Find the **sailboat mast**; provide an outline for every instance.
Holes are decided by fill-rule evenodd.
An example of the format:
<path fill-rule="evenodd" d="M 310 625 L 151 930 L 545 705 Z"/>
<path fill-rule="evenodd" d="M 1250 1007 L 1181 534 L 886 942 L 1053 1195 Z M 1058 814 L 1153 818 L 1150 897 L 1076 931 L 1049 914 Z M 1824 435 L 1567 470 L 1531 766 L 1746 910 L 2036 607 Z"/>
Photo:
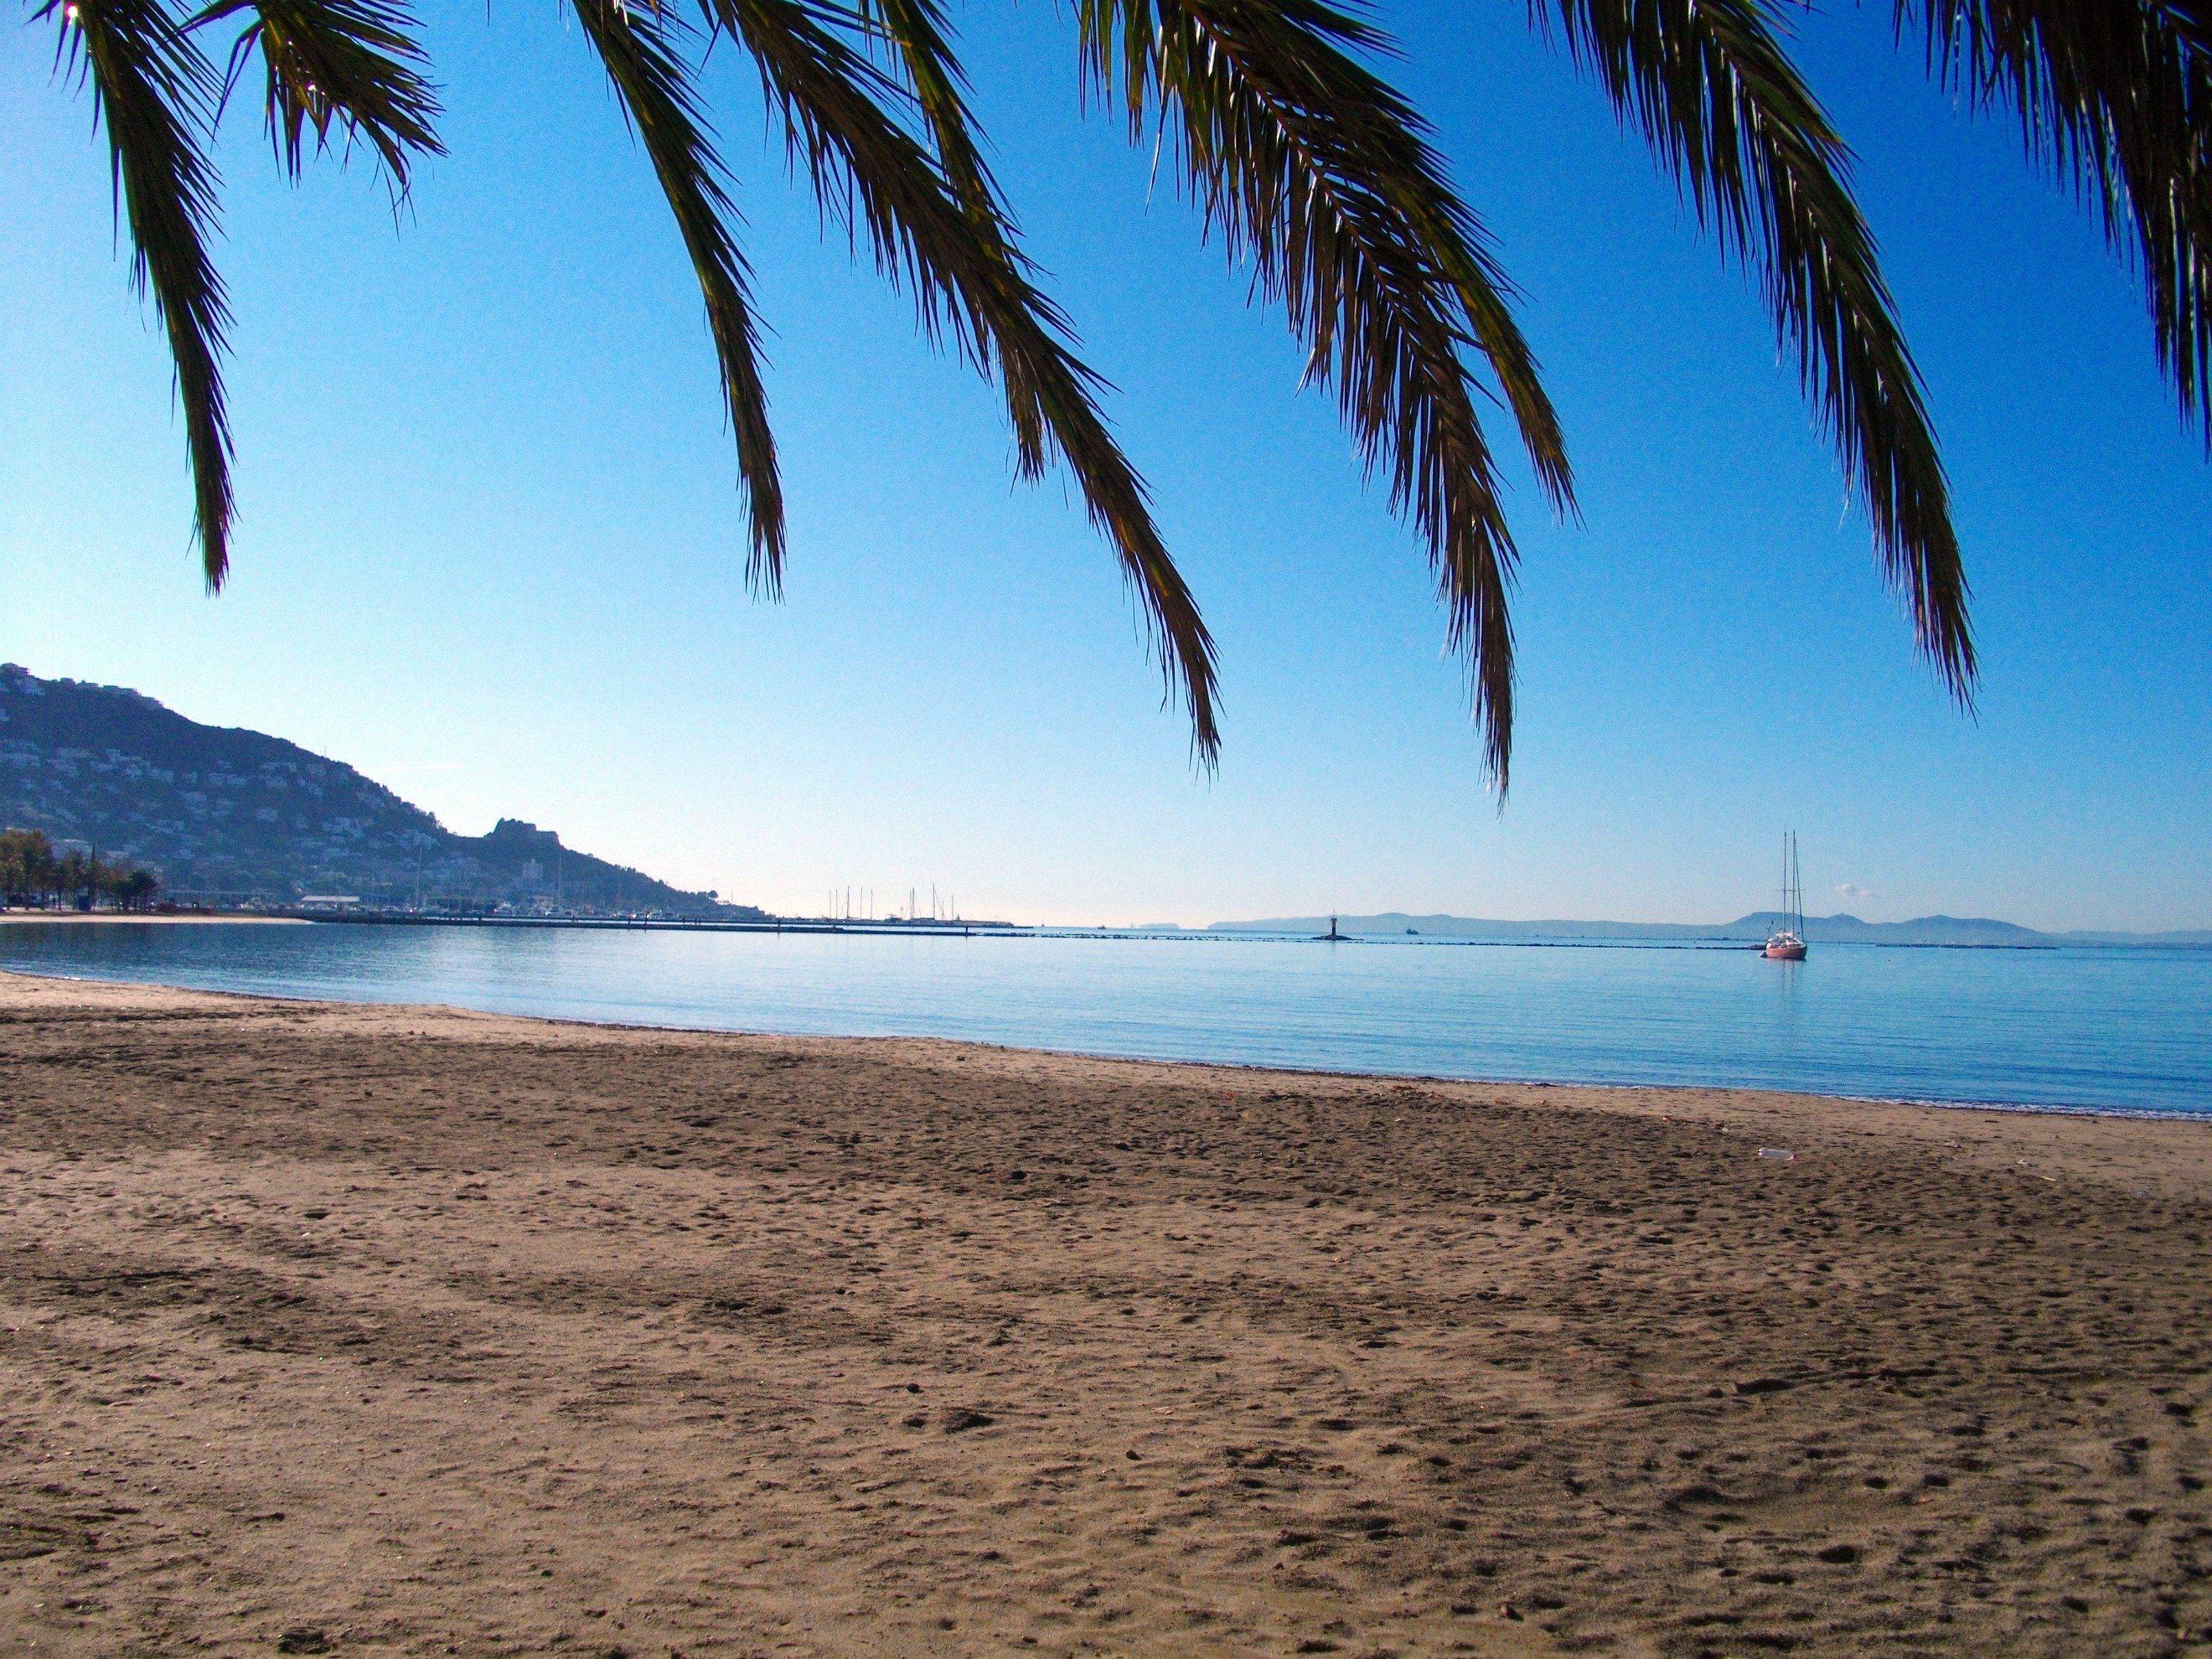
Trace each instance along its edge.
<path fill-rule="evenodd" d="M 1779 927 L 1801 939 L 1803 933 L 1802 870 L 1799 859 L 1798 840 L 1795 830 L 1785 829 L 1783 849 Z"/>

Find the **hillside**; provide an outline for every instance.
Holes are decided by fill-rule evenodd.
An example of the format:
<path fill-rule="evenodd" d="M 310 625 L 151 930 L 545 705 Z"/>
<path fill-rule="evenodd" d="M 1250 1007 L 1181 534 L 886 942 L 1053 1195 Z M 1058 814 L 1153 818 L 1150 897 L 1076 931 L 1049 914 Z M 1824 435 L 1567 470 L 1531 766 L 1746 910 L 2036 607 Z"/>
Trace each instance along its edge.
<path fill-rule="evenodd" d="M 504 818 L 485 836 L 462 836 L 350 766 L 260 732 L 197 724 L 135 690 L 35 676 L 9 664 L 0 667 L 0 826 L 42 830 L 54 839 L 90 842 L 103 858 L 123 857 L 155 868 L 177 897 L 288 902 L 307 894 L 351 894 L 369 901 L 457 909 L 504 904 L 609 913 L 654 910 L 681 915 L 760 915 L 750 907 L 721 905 L 713 894 L 684 892 L 632 869 L 562 847 L 557 833 Z"/>

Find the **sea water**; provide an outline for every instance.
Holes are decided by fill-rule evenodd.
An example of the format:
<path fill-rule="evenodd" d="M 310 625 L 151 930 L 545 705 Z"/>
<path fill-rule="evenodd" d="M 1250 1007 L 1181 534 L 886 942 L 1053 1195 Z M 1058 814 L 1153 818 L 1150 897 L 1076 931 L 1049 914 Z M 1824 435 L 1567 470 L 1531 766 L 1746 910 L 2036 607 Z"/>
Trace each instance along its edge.
<path fill-rule="evenodd" d="M 811 935 L 417 926 L 0 923 L 0 968 L 303 999 L 445 1004 L 490 1012 L 647 1025 L 796 1034 L 932 1036 L 1108 1055 L 1467 1079 L 1751 1086 L 1869 1097 L 2212 1114 L 2212 949 L 2138 947 L 1960 950 L 1815 944 L 1805 963 L 1771 963 L 1747 949 L 1375 939 L 1346 943 L 1228 937 Z"/>

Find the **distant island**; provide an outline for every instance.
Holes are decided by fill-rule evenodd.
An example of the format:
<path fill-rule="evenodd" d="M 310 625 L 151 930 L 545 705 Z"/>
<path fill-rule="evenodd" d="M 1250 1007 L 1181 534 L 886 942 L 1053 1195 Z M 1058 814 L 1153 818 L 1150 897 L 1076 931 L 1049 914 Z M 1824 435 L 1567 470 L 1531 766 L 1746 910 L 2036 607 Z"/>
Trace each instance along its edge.
<path fill-rule="evenodd" d="M 1380 914 L 1334 917 L 1341 932 L 1353 934 L 1432 937 L 1500 941 L 1631 939 L 1755 943 L 1769 938 L 1781 919 L 1777 912 L 1759 911 L 1728 922 L 1708 924 L 1645 923 L 1557 920 L 1522 921 L 1474 919 L 1446 915 Z M 1906 945 L 2044 946 L 2098 944 L 2212 945 L 2212 930 L 2191 930 L 2148 934 L 2113 932 L 2045 933 L 1996 920 L 1931 915 L 1899 922 L 1871 923 L 1846 914 L 1805 919 L 1809 942 Z M 1332 917 L 1316 915 L 1212 923 L 1205 933 L 1320 933 L 1328 929 Z"/>
<path fill-rule="evenodd" d="M 88 856 L 128 860 L 159 872 L 165 896 L 183 904 L 294 906 L 316 898 L 461 914 L 650 915 L 725 921 L 766 919 L 764 910 L 676 888 L 636 870 L 564 847 L 555 831 L 503 818 L 484 836 L 461 836 L 350 766 L 261 732 L 198 724 L 135 690 L 64 679 L 43 679 L 15 665 L 0 665 L 0 828 L 41 830 L 59 848 L 82 845 Z"/>

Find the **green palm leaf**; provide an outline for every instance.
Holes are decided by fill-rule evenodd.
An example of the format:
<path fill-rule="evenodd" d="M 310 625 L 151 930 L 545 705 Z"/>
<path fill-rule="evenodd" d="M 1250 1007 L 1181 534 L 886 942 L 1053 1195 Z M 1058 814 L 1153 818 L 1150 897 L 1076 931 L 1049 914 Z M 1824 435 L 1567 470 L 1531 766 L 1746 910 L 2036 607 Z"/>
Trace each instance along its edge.
<path fill-rule="evenodd" d="M 1010 416 L 1023 474 L 1036 477 L 1055 452 L 1074 475 L 1093 524 L 1112 542 L 1149 621 L 1170 698 L 1179 688 L 1192 725 L 1194 751 L 1204 765 L 1215 763 L 1219 744 L 1212 640 L 1158 531 L 1144 484 L 1114 439 L 1096 404 L 1103 383 L 1066 343 L 1066 320 L 1037 289 L 977 165 L 968 184 L 958 184 L 892 112 L 913 115 L 915 98 L 848 39 L 880 40 L 869 17 L 809 0 L 702 0 L 710 19 L 744 46 L 761 71 L 765 95 L 782 117 L 794 159 L 804 161 L 818 202 L 856 240 L 865 234 L 882 273 L 912 290 L 923 330 L 934 341 L 949 331 L 959 352 L 986 374 L 995 370 Z"/>
<path fill-rule="evenodd" d="M 1507 602 L 1516 554 L 1465 350 L 1481 353 L 1503 392 L 1540 482 L 1558 509 L 1572 511 L 1572 478 L 1559 425 L 1480 227 L 1452 191 L 1418 116 L 1395 90 L 1350 56 L 1389 46 L 1367 24 L 1310 0 L 1084 0 L 1078 16 L 1091 84 L 1109 96 L 1118 82 L 1133 140 L 1155 119 L 1172 118 L 1188 185 L 1235 258 L 1253 259 L 1262 294 L 1284 303 L 1293 331 L 1308 345 L 1313 378 L 1333 383 L 1367 468 L 1389 465 L 1393 509 L 1410 514 L 1438 573 L 1453 647 L 1466 654 L 1489 768 L 1502 794 L 1510 774 L 1514 648 Z"/>
<path fill-rule="evenodd" d="M 671 46 L 669 36 L 678 27 L 674 18 L 626 10 L 617 0 L 573 0 L 575 15 L 605 67 L 635 133 L 643 143 L 677 220 L 702 289 L 735 440 L 750 523 L 748 580 L 771 597 L 780 593 L 785 548 L 785 509 L 751 306 L 750 268 L 726 227 L 734 212 L 724 182 L 726 173 L 702 119 L 689 67 Z"/>
<path fill-rule="evenodd" d="M 403 7 L 377 0 L 214 0 L 188 25 L 196 30 L 243 14 L 252 18 L 232 47 L 228 80 L 233 82 L 256 46 L 263 57 L 266 79 L 264 102 L 269 132 L 281 163 L 296 181 L 302 168 L 305 134 L 312 127 L 319 149 L 327 145 L 333 125 L 373 145 L 399 192 L 406 189 L 410 152 L 444 154 L 431 125 L 440 113 L 434 91 L 416 70 L 425 59 L 415 37 L 416 21 Z"/>
<path fill-rule="evenodd" d="M 1717 229 L 1728 248 L 1756 262 L 1780 337 L 1796 352 L 1806 388 L 1869 515 L 1886 578 L 1907 596 L 1919 643 L 1954 696 L 1970 702 L 1976 673 L 1965 580 L 1938 449 L 1923 404 L 1919 374 L 1899 325 L 1870 234 L 1846 185 L 1847 153 L 1782 48 L 1765 0 L 1555 0 L 1571 52 L 1601 82 L 1625 118 L 1633 118 L 1682 186 L 1703 225 Z"/>
<path fill-rule="evenodd" d="M 2021 118 L 2031 156 L 2094 203 L 2113 246 L 2133 254 L 2145 281 L 2159 361 L 2175 385 L 2185 415 L 2203 422 L 2207 447 L 2212 447 L 2212 13 L 2199 3 L 2081 3 L 2079 0 L 1973 0 L 1939 5 L 1899 0 L 1898 30 L 1923 32 L 1931 70 L 1978 106 L 2009 105 Z"/>
<path fill-rule="evenodd" d="M 859 0 L 858 15 L 891 51 L 897 71 L 927 128 L 940 169 L 975 217 L 996 222 L 994 229 L 1012 223 L 982 158 L 966 99 L 966 79 L 952 49 L 951 34 L 941 9 L 932 0 Z"/>
<path fill-rule="evenodd" d="M 229 478 L 230 445 L 218 359 L 229 320 L 223 286 L 206 249 L 216 224 L 217 179 L 200 145 L 219 88 L 212 66 L 156 0 L 49 0 L 36 15 L 59 21 L 63 61 L 90 79 L 98 118 L 109 138 L 112 174 L 131 239 L 133 284 L 142 295 L 150 291 L 170 346 L 194 477 L 196 530 L 208 586 L 219 589 L 227 574 L 234 505 Z"/>
<path fill-rule="evenodd" d="M 984 161 L 966 99 L 964 75 L 954 57 L 942 14 L 931 0 L 862 0 L 854 15 L 870 45 L 885 50 L 894 88 L 878 102 L 908 103 L 934 149 L 936 168 L 969 221 L 969 233 L 985 262 L 1005 267 L 1027 285 L 1035 273 L 1018 245 L 1012 217 Z M 1051 460 L 1050 427 L 1036 398 L 1010 385 L 1007 403 L 1017 440 L 1018 471 L 1028 481 L 1041 477 Z M 978 366 L 988 372 L 992 348 L 988 328 L 975 330 L 957 299 L 948 303 L 947 314 L 954 316 L 964 351 L 981 342 Z M 1036 313 L 1052 329 L 1066 332 L 1066 318 L 1037 295 Z M 924 318 L 933 335 L 939 325 L 933 311 Z M 1100 384 L 1081 371 L 1079 376 L 1095 390 Z"/>
<path fill-rule="evenodd" d="M 1455 192 L 1418 112 L 1367 64 L 1394 48 L 1361 15 L 1316 0 L 1077 0 L 1085 91 L 1120 99 L 1133 138 L 1171 137 L 1182 185 L 1308 349 L 1310 377 L 1333 386 L 1360 455 L 1428 547 L 1501 795 L 1510 762 L 1514 647 L 1509 605 L 1517 556 L 1480 408 L 1486 397 L 1506 409 L 1553 508 L 1571 515 L 1575 489 L 1558 422 L 1484 228 Z M 710 40 L 726 32 L 747 52 L 822 207 L 916 303 L 921 327 L 1000 384 L 1024 478 L 1065 463 L 1140 599 L 1171 698 L 1180 692 L 1204 763 L 1218 755 L 1213 643 L 1153 521 L 1146 489 L 1099 412 L 1105 382 L 1077 356 L 1067 320 L 1044 294 L 987 164 L 941 0 L 700 0 Z M 1919 378 L 1848 179 L 1849 155 L 1786 54 L 1781 0 L 1531 0 L 1674 177 L 1701 223 L 1757 271 L 1778 334 L 1872 526 L 1885 575 L 1907 597 L 1919 642 L 1954 696 L 1970 703 L 1977 668 L 1948 494 Z M 403 194 L 415 159 L 440 153 L 437 102 L 404 0 L 208 0 L 185 22 L 161 0 L 33 0 L 61 28 L 61 57 L 92 86 L 131 242 L 133 284 L 153 297 L 173 357 L 194 474 L 196 529 L 210 586 L 224 580 L 233 508 L 221 360 L 229 315 L 210 258 L 217 181 L 204 151 L 229 85 L 258 51 L 271 143 L 290 175 L 337 131 L 369 146 Z M 2035 161 L 2093 202 L 2110 240 L 2142 270 L 2161 367 L 2212 447 L 2212 14 L 2204 0 L 1893 0 L 1899 33 L 1923 35 L 1931 71 L 1978 108 L 2011 108 Z M 575 0 L 578 17 L 670 202 L 704 295 L 750 515 L 750 578 L 772 594 L 781 582 L 786 522 L 746 262 L 731 230 L 737 216 L 678 22 L 611 0 Z M 225 81 L 194 43 L 194 30 L 239 22 Z"/>

